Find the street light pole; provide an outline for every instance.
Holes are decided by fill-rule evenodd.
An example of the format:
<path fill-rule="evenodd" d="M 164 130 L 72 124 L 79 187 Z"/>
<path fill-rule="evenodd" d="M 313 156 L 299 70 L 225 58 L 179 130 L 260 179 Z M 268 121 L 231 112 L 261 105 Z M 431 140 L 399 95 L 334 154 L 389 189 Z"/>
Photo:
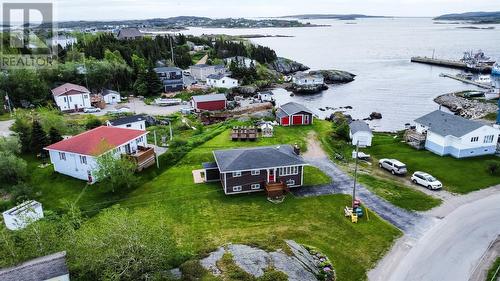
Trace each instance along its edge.
<path fill-rule="evenodd" d="M 359 144 L 359 139 L 356 144 L 355 164 L 354 177 L 353 191 L 352 198 L 352 207 L 354 210 L 354 202 L 356 199 L 356 184 L 357 178 L 358 162 Z"/>

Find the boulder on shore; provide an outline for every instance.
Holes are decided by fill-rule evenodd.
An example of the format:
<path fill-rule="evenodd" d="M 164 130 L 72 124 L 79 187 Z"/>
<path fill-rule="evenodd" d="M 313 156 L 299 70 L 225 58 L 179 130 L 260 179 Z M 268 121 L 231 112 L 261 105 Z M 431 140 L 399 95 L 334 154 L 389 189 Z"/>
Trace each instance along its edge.
<path fill-rule="evenodd" d="M 339 70 L 318 70 L 308 72 L 312 75 L 320 74 L 323 75 L 326 84 L 345 83 L 353 82 L 356 75 L 345 71 Z"/>
<path fill-rule="evenodd" d="M 274 62 L 270 64 L 270 68 L 282 74 L 286 75 L 297 72 L 309 70 L 310 68 L 298 62 L 288 59 L 280 57 L 278 57 Z"/>

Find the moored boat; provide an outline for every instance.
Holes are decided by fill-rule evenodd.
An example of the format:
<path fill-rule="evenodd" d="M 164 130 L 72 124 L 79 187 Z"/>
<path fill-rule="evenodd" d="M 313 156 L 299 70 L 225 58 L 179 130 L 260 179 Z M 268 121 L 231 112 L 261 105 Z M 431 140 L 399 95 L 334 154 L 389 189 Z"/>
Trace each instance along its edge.
<path fill-rule="evenodd" d="M 500 64 L 498 63 L 496 63 L 492 68 L 492 75 L 500 76 Z"/>

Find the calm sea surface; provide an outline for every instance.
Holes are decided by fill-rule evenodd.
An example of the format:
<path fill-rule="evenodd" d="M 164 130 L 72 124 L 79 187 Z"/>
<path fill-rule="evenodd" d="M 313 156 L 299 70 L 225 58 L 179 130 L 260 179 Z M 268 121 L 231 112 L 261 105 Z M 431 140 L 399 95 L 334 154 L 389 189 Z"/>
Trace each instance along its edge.
<path fill-rule="evenodd" d="M 442 94 L 456 91 L 476 88 L 451 79 L 438 77 L 441 72 L 457 73 L 457 70 L 419 64 L 410 63 L 410 56 L 432 56 L 434 49 L 436 57 L 455 59 L 461 58 L 464 51 L 482 49 L 487 55 L 500 60 L 500 25 L 488 25 L 479 27 L 494 26 L 495 30 L 483 30 L 463 29 L 458 27 L 471 26 L 466 24 L 434 24 L 432 20 L 427 18 L 399 18 L 395 19 L 362 19 L 354 21 L 312 20 L 311 23 L 331 25 L 327 27 L 295 28 L 236 29 L 216 29 L 192 28 L 182 33 L 197 35 L 206 34 L 227 34 L 231 35 L 254 34 L 294 36 L 287 38 L 263 38 L 251 39 L 255 43 L 267 46 L 275 50 L 279 56 L 286 57 L 308 65 L 312 69 L 337 69 L 349 71 L 357 75 L 356 80 L 348 84 L 331 86 L 329 90 L 315 95 L 290 97 L 290 93 L 280 89 L 275 92 L 279 104 L 294 100 L 303 103 L 321 117 L 328 115 L 333 111 L 322 112 L 318 108 L 352 106 L 352 110 L 345 111 L 355 118 L 364 118 L 374 111 L 382 113 L 383 119 L 370 122 L 371 127 L 379 131 L 392 131 L 404 128 L 404 124 L 410 122 L 420 116 L 438 108 L 432 99 Z"/>

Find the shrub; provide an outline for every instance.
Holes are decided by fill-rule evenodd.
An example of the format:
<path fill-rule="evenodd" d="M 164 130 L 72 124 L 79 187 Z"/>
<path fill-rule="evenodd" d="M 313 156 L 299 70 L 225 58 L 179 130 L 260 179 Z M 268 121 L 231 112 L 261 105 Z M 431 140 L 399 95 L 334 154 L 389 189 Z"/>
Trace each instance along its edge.
<path fill-rule="evenodd" d="M 207 272 L 202 266 L 198 260 L 190 260 L 183 263 L 180 267 L 180 269 L 182 273 L 182 281 L 191 281 L 200 280 Z"/>
<path fill-rule="evenodd" d="M 288 276 L 284 273 L 280 271 L 272 270 L 267 270 L 261 277 L 257 278 L 257 281 L 288 281 Z"/>
<path fill-rule="evenodd" d="M 500 163 L 496 161 L 488 161 L 487 164 L 487 168 L 488 172 L 492 175 L 500 175 Z"/>
<path fill-rule="evenodd" d="M 102 125 L 103 124 L 101 120 L 96 117 L 92 115 L 89 115 L 89 117 L 87 119 L 85 126 L 86 129 L 88 130 L 96 128 Z"/>

